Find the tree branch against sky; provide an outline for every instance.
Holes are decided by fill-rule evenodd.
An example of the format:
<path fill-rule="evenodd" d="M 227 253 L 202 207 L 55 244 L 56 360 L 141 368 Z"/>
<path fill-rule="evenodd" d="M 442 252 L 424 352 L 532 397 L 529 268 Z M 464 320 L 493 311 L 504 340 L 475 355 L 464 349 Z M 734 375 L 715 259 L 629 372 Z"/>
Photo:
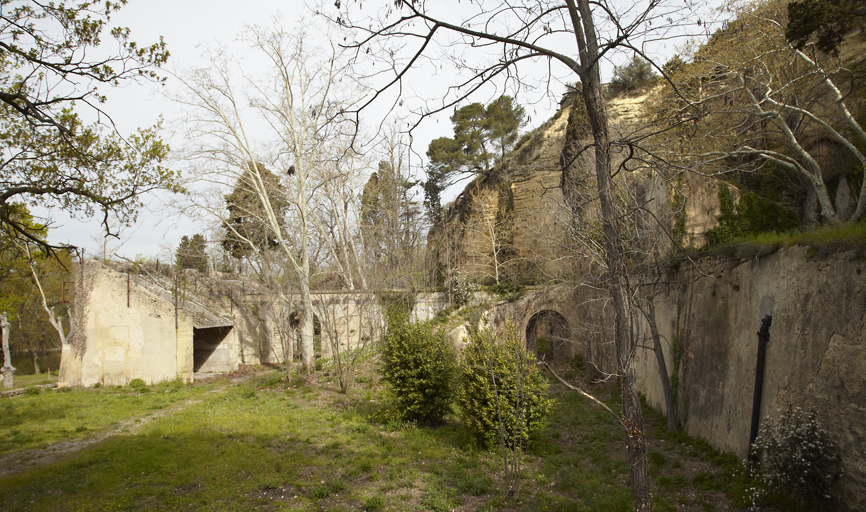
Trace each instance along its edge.
<path fill-rule="evenodd" d="M 344 72 L 339 48 L 329 45 L 318 47 L 306 39 L 306 25 L 291 33 L 275 20 L 271 28 L 248 27 L 242 36 L 250 51 L 244 59 L 223 49 L 212 52 L 210 66 L 190 73 L 184 80 L 188 91 L 177 101 L 189 107 L 187 126 L 191 142 L 187 157 L 191 163 L 190 182 L 210 185 L 225 194 L 233 189 L 232 197 L 243 197 L 244 206 L 231 200 L 233 218 L 246 217 L 242 222 L 225 217 L 225 204 L 199 203 L 224 220 L 224 228 L 230 232 L 228 247 L 234 255 L 258 261 L 260 268 L 288 277 L 296 284 L 300 305 L 279 286 L 274 291 L 286 306 L 297 305 L 300 315 L 302 363 L 311 371 L 314 367 L 312 285 L 316 247 L 315 233 L 320 223 L 316 217 L 328 201 L 326 194 L 332 189 L 347 155 L 351 154 L 344 142 L 346 131 L 341 113 L 347 100 L 336 87 Z M 251 70 L 246 66 L 253 58 L 265 62 L 263 67 Z M 267 280 L 275 284 L 281 280 L 272 277 Z M 201 198 L 191 195 L 195 203 Z"/>
<path fill-rule="evenodd" d="M 98 87 L 113 87 L 135 79 L 161 81 L 156 69 L 167 61 L 168 53 L 162 41 L 143 47 L 130 39 L 130 30 L 120 27 L 110 28 L 110 35 L 117 45 L 110 51 L 102 43 L 112 15 L 127 2 L 85 1 L 71 5 L 21 0 L 1 0 L 0 9 L 0 132 L 0 221 L 34 243 L 48 247 L 48 243 L 15 221 L 12 211 L 16 203 L 61 209 L 72 215 L 94 216 L 99 211 L 103 228 L 110 233 L 112 217 L 124 223 L 133 222 L 142 205 L 140 195 L 159 188 L 177 190 L 174 174 L 161 165 L 169 149 L 160 138 L 158 125 L 126 137 L 118 133 L 111 118 L 103 108 L 105 97 Z M 79 112 L 98 121 L 89 126 L 79 117 Z"/>
<path fill-rule="evenodd" d="M 800 49 L 786 39 L 788 2 L 771 0 L 759 3 L 734 3 L 730 4 L 731 23 L 696 50 L 689 63 L 682 65 L 672 78 L 678 85 L 677 95 L 668 90 L 658 103 L 676 107 L 668 117 L 673 124 L 689 118 L 691 131 L 675 143 L 684 148 L 688 159 L 701 162 L 704 173 L 729 174 L 739 170 L 744 174 L 770 174 L 770 170 L 783 170 L 793 181 L 799 181 L 806 198 L 801 206 L 803 224 L 854 222 L 866 215 L 866 183 L 857 178 L 858 170 L 866 166 L 866 133 L 854 117 L 861 101 L 851 88 L 858 71 L 847 68 L 834 51 L 821 52 L 819 42 L 802 42 Z"/>

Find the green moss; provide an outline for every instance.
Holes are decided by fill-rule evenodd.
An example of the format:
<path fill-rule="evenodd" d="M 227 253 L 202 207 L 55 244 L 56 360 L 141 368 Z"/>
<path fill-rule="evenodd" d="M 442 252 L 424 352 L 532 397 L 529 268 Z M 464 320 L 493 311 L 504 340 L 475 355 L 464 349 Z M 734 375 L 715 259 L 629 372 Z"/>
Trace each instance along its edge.
<path fill-rule="evenodd" d="M 707 232 L 706 236 L 710 246 L 716 246 L 729 243 L 742 238 L 767 233 L 780 233 L 791 232 L 799 228 L 800 224 L 797 214 L 791 210 L 781 206 L 771 200 L 751 192 L 744 192 L 739 202 L 735 204 L 730 189 L 726 186 L 721 186 L 718 194 L 721 212 L 717 219 L 719 223 L 716 227 Z"/>

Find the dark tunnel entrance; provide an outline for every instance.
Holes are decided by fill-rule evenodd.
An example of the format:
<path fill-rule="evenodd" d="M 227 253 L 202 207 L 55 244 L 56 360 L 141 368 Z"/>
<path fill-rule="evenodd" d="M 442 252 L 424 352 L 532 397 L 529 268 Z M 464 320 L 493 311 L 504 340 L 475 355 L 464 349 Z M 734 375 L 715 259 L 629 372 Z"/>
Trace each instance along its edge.
<path fill-rule="evenodd" d="M 526 337 L 527 349 L 536 355 L 539 360 L 551 360 L 570 357 L 570 330 L 566 319 L 558 312 L 551 310 L 542 310 L 531 317 L 526 328 Z"/>
<path fill-rule="evenodd" d="M 230 352 L 223 342 L 227 337 L 232 328 L 231 326 L 200 328 L 193 328 L 193 373 L 215 373 L 232 371 Z"/>

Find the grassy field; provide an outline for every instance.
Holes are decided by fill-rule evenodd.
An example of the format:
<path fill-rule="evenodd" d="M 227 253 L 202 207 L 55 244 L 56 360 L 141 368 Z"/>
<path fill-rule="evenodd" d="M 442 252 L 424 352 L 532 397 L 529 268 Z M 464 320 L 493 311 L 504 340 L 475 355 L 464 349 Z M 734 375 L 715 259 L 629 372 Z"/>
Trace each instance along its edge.
<path fill-rule="evenodd" d="M 44 372 L 38 375 L 22 375 L 16 374 L 14 377 L 14 384 L 13 389 L 38 385 L 57 383 L 57 374 L 55 372 L 50 375 Z"/>
<path fill-rule="evenodd" d="M 289 382 L 277 371 L 265 370 L 245 380 L 221 379 L 198 385 L 163 384 L 141 394 L 125 388 L 47 392 L 0 400 L 0 454 L 115 428 L 116 434 L 52 463 L 0 479 L 0 507 L 6 510 L 84 511 L 89 510 L 405 510 L 624 511 L 632 508 L 624 437 L 607 413 L 559 385 L 550 386 L 558 403 L 548 428 L 527 454 L 520 498 L 504 501 L 501 485 L 501 459 L 494 453 L 478 450 L 460 426 L 458 412 L 438 427 L 423 427 L 382 420 L 381 388 L 370 361 L 356 392 L 349 397 L 339 394 L 327 375 L 321 374 L 314 383 L 298 377 Z M 667 435 L 661 415 L 647 412 L 654 510 L 732 510 L 741 505 L 742 478 L 732 476 L 737 461 L 683 435 Z M 612 404 L 617 400 L 611 386 L 583 384 Z M 580 372 L 563 368 L 577 380 Z"/>

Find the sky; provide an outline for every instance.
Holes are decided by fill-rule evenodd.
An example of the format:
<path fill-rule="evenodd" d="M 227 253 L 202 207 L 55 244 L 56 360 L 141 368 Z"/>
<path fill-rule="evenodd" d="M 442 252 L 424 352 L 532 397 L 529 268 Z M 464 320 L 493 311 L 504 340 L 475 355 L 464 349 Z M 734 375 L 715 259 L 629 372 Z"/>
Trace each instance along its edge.
<path fill-rule="evenodd" d="M 188 70 L 206 65 L 202 45 L 224 45 L 239 53 L 245 46 L 238 42 L 238 35 L 250 25 L 271 26 L 276 16 L 285 27 L 314 17 L 302 0 L 247 0 L 243 2 L 219 0 L 132 0 L 112 18 L 113 25 L 130 27 L 133 40 L 142 44 L 154 42 L 162 35 L 172 56 L 166 66 L 167 82 L 162 86 L 149 82 L 128 85 L 116 90 L 101 90 L 109 96 L 106 109 L 122 134 L 132 133 L 136 128 L 152 126 L 162 115 L 166 129 L 163 136 L 173 148 L 184 147 L 183 109 L 167 97 L 180 91 L 180 85 L 174 75 L 183 76 Z M 182 236 L 205 232 L 205 226 L 181 215 L 172 205 L 170 194 L 158 193 L 143 197 L 146 205 L 135 225 L 122 229 L 120 238 L 105 240 L 99 222 L 70 219 L 62 212 L 50 212 L 54 221 L 48 237 L 51 241 L 84 247 L 88 255 L 117 254 L 127 258 L 148 257 L 170 258 Z M 518 101 L 524 104 L 529 119 L 525 131 L 537 127 L 555 112 L 559 95 L 564 91 L 564 84 L 553 82 L 550 95 L 518 96 Z M 447 113 L 426 121 L 413 132 L 413 164 L 422 164 L 427 145 L 433 138 L 452 135 Z M 434 64 L 428 70 L 416 73 L 404 91 L 409 96 L 438 95 L 442 85 L 454 82 L 447 69 L 440 71 Z M 255 60 L 240 53 L 246 72 L 257 72 Z M 487 91 L 478 95 L 474 101 L 487 102 L 503 91 Z M 443 195 L 443 204 L 453 198 L 463 186 L 459 186 Z M 170 168 L 183 169 L 183 161 L 173 159 L 168 162 Z M 607 61 L 602 71 L 609 77 L 613 64 Z M 547 75 L 547 67 L 542 64 L 537 74 Z"/>

